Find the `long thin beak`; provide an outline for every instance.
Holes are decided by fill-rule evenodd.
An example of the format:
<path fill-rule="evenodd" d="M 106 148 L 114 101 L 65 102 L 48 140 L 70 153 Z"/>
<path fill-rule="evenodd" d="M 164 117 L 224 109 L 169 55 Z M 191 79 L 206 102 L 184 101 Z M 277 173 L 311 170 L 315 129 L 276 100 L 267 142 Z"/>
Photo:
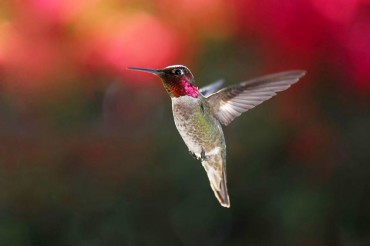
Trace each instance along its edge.
<path fill-rule="evenodd" d="M 147 68 L 131 67 L 127 67 L 127 69 L 132 70 L 141 71 L 150 73 L 154 74 L 159 75 L 163 73 L 161 70 Z"/>

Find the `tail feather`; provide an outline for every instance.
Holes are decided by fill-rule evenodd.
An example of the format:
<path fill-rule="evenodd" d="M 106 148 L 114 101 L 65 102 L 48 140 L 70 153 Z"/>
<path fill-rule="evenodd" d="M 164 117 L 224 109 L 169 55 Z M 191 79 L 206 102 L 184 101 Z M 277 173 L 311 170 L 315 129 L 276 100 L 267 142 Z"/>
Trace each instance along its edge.
<path fill-rule="evenodd" d="M 220 184 L 220 188 L 218 189 L 215 188 L 212 183 L 210 183 L 216 197 L 221 205 L 222 206 L 228 208 L 230 207 L 230 201 L 227 188 L 226 180 L 224 178 Z"/>
<path fill-rule="evenodd" d="M 221 205 L 221 206 L 229 208 L 230 206 L 230 201 L 228 193 L 227 185 L 226 172 L 226 167 L 223 158 L 220 156 L 209 156 L 211 157 L 207 157 L 207 159 L 202 161 L 202 164 L 206 171 L 210 182 L 210 185 L 216 197 Z"/>

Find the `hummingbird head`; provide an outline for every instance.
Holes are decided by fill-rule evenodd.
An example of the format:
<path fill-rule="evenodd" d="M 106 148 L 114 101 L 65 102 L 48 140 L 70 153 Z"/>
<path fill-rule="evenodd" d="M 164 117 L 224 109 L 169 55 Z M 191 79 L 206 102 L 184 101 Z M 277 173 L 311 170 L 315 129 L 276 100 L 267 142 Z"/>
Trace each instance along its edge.
<path fill-rule="evenodd" d="M 185 66 L 181 65 L 171 65 L 173 66 L 168 66 L 162 69 L 155 69 L 132 67 L 128 67 L 129 70 L 135 70 L 139 71 L 148 72 L 157 75 L 161 79 L 164 86 L 170 97 L 190 96 L 196 98 L 200 95 L 198 89 L 194 84 L 194 78 L 192 74 L 189 69 Z"/>

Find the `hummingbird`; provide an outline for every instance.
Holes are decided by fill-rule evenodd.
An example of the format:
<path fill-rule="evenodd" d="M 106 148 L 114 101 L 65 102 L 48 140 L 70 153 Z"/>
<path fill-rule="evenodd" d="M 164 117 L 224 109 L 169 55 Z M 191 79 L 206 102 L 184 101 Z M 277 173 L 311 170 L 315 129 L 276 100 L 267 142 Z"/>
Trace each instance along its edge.
<path fill-rule="evenodd" d="M 171 65 L 162 69 L 158 69 L 135 67 L 128 67 L 129 70 L 133 70 L 150 73 L 158 76 L 171 99 L 173 115 L 175 124 L 178 131 L 188 148 L 190 154 L 201 162 L 207 174 L 212 189 L 221 206 L 230 208 L 230 200 L 227 186 L 226 167 L 226 144 L 221 124 L 226 126 L 243 113 L 251 109 L 274 96 L 278 92 L 285 90 L 295 83 L 305 74 L 305 70 L 293 70 L 276 73 L 256 78 L 218 90 L 223 83 L 222 79 L 202 88 L 198 88 L 195 84 L 194 76 L 186 66 L 182 65 Z"/>

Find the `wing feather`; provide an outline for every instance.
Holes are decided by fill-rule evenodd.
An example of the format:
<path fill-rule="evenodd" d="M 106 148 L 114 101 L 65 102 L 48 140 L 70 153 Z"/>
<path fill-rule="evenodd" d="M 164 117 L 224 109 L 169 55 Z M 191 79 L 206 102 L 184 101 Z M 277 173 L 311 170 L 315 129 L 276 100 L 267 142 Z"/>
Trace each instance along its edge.
<path fill-rule="evenodd" d="M 205 97 L 206 97 L 215 92 L 221 87 L 224 82 L 223 78 L 218 80 L 206 86 L 199 89 L 199 92 Z"/>
<path fill-rule="evenodd" d="M 230 86 L 220 90 L 205 98 L 213 110 L 214 115 L 217 117 L 222 124 L 227 125 L 243 113 L 251 109 L 274 96 L 279 92 L 285 90 L 298 81 L 301 77 L 305 75 L 305 71 L 301 70 L 293 70 L 269 75 L 246 81 L 239 84 Z"/>

